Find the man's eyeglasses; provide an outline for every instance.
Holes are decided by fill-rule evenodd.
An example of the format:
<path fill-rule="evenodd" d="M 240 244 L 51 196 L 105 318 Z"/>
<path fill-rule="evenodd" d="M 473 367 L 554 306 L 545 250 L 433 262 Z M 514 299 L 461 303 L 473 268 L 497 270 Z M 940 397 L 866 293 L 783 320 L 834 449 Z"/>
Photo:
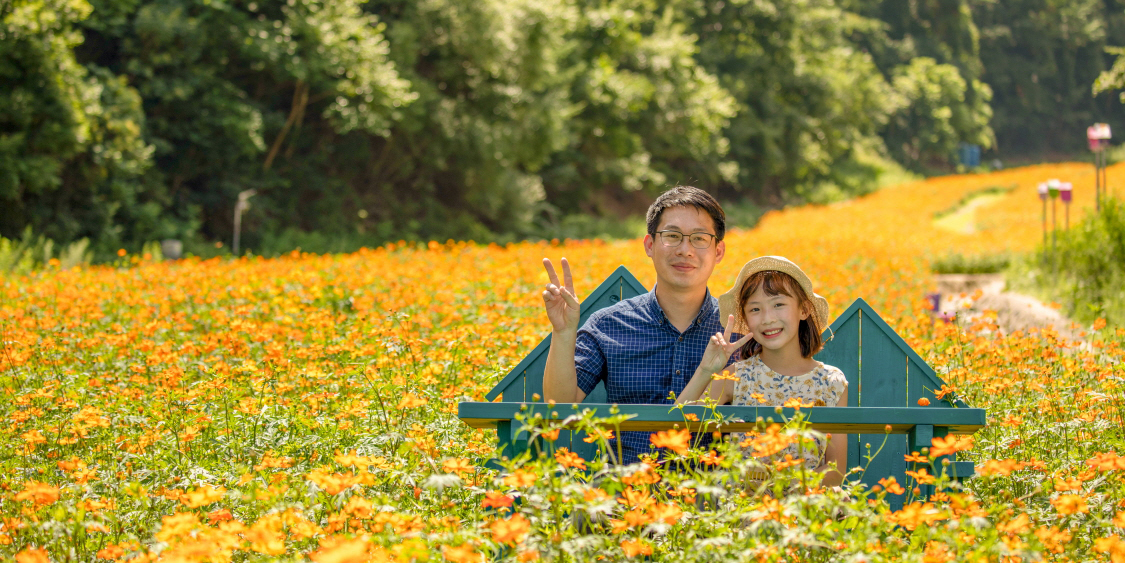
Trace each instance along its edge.
<path fill-rule="evenodd" d="M 676 247 L 680 245 L 685 237 L 684 233 L 672 230 L 658 231 L 657 232 L 663 245 L 667 247 Z M 697 232 L 687 236 L 690 243 L 694 248 L 701 249 L 707 249 L 711 244 L 713 239 L 718 238 L 714 234 L 702 232 Z"/>

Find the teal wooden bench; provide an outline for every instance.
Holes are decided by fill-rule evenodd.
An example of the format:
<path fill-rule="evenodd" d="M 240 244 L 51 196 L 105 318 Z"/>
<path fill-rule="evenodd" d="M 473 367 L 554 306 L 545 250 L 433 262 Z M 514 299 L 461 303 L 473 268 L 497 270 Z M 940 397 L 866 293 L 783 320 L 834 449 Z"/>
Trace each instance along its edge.
<path fill-rule="evenodd" d="M 825 348 L 814 358 L 842 370 L 849 383 L 848 407 L 816 407 L 804 409 L 812 428 L 825 433 L 848 433 L 847 468 L 866 467 L 859 479 L 869 487 L 890 476 L 906 487 L 913 481 L 904 473 L 914 465 L 905 462 L 905 455 L 931 445 L 933 438 L 954 434 L 972 434 L 986 425 L 985 409 L 971 408 L 960 400 L 938 400 L 934 394 L 945 384 L 928 364 L 862 299 L 857 299 L 824 331 Z M 551 338 L 548 334 L 486 397 L 489 402 L 460 402 L 459 417 L 471 427 L 497 429 L 501 456 L 515 456 L 530 448 L 526 432 L 521 432 L 516 416 L 538 413 L 550 418 L 564 418 L 575 413 L 573 404 L 557 404 L 552 407 L 542 402 L 542 378 Z M 581 322 L 585 322 L 592 312 L 647 291 L 623 265 L 616 270 L 581 303 Z M 665 405 L 616 405 L 620 413 L 631 416 L 618 429 L 653 431 L 686 426 L 684 414 Z M 757 418 L 792 418 L 793 409 L 784 409 L 780 416 L 773 406 L 723 406 L 716 409 L 725 418 L 737 418 L 748 422 L 723 425 L 722 432 L 751 430 Z M 556 442 L 590 461 L 598 454 L 596 444 L 585 443 L 583 431 L 563 431 Z M 594 410 L 599 416 L 610 414 L 603 383 L 598 385 L 577 407 Z M 973 463 L 948 456 L 949 463 L 936 465 L 958 480 L 974 475 Z M 710 416 L 705 407 L 685 407 L 685 413 L 695 413 L 702 423 Z M 888 498 L 893 508 L 901 508 L 902 497 Z M 929 406 L 918 406 L 921 398 L 929 399 Z M 866 457 L 883 447 L 873 459 Z"/>

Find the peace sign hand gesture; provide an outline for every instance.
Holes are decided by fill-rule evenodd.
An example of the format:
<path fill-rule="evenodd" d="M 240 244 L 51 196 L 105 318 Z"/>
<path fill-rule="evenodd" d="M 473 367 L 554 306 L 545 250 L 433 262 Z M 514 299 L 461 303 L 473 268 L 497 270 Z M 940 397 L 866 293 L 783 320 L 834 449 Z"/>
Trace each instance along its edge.
<path fill-rule="evenodd" d="M 542 294 L 546 312 L 555 333 L 571 335 L 576 334 L 580 318 L 580 304 L 576 297 L 570 267 L 566 258 L 562 258 L 561 263 L 563 274 L 563 283 L 560 287 L 560 282 L 551 260 L 544 257 L 543 264 L 550 280 Z"/>
<path fill-rule="evenodd" d="M 725 368 L 731 356 L 740 348 L 753 338 L 753 333 L 747 334 L 734 343 L 730 342 L 735 316 L 730 314 L 724 332 L 713 335 L 703 355 L 700 365 L 700 370 L 711 375 L 717 373 Z"/>

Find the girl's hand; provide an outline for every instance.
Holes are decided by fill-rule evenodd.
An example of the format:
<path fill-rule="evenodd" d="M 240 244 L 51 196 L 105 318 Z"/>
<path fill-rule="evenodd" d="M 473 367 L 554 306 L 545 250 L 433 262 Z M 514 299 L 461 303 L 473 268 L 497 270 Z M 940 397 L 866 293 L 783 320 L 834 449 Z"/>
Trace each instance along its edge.
<path fill-rule="evenodd" d="M 729 341 L 734 323 L 735 318 L 732 313 L 729 317 L 724 333 L 717 333 L 712 336 L 701 360 L 700 369 L 706 373 L 712 374 L 717 373 L 724 369 L 733 353 L 754 337 L 753 333 L 749 333 L 734 343 Z"/>

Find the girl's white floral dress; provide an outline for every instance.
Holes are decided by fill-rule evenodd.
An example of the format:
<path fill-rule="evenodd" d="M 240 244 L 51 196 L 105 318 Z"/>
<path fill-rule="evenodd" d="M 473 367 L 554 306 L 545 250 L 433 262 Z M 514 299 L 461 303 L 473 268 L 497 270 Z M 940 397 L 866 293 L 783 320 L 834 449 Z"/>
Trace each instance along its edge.
<path fill-rule="evenodd" d="M 763 363 L 758 355 L 748 359 L 738 362 L 727 368 L 739 378 L 735 385 L 732 405 L 759 406 L 780 406 L 790 399 L 796 398 L 806 404 L 811 403 L 815 406 L 836 406 L 847 389 L 846 377 L 838 368 L 821 363 L 814 369 L 799 376 L 785 376 L 774 371 Z M 824 437 L 818 437 L 816 451 L 799 451 L 796 444 L 791 444 L 771 459 L 784 459 L 787 453 L 794 459 L 803 458 L 806 467 L 811 470 L 822 464 L 827 443 Z M 745 438 L 739 433 L 733 433 L 732 438 L 741 442 Z"/>

